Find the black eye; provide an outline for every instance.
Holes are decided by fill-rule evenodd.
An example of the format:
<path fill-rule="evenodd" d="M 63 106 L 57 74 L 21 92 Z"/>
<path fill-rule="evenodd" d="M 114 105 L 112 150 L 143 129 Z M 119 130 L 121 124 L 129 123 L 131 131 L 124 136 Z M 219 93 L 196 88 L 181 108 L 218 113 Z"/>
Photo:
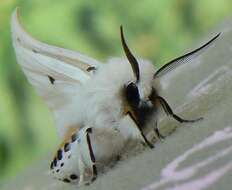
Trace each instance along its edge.
<path fill-rule="evenodd" d="M 129 103 L 134 106 L 137 106 L 139 104 L 140 98 L 140 97 L 137 85 L 134 83 L 132 82 L 128 84 L 126 88 L 126 98 Z"/>

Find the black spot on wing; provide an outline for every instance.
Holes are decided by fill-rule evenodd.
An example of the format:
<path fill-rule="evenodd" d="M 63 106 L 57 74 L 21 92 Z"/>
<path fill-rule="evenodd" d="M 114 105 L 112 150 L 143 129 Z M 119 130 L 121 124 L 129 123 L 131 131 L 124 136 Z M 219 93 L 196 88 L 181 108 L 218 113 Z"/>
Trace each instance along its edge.
<path fill-rule="evenodd" d="M 57 159 L 60 160 L 61 160 L 63 156 L 63 152 L 60 148 L 57 153 Z"/>
<path fill-rule="evenodd" d="M 50 167 L 50 169 L 53 169 L 54 167 L 54 161 L 52 161 Z"/>
<path fill-rule="evenodd" d="M 53 161 L 53 166 L 56 167 L 57 165 L 57 161 L 56 157 Z"/>
<path fill-rule="evenodd" d="M 66 178 L 62 180 L 64 181 L 62 182 L 68 183 L 72 182 L 68 179 Z"/>
<path fill-rule="evenodd" d="M 97 70 L 96 69 L 96 67 L 92 66 L 91 66 L 86 69 L 88 72 L 93 71 Z"/>
<path fill-rule="evenodd" d="M 75 132 L 71 137 L 72 142 L 75 142 L 78 136 Z"/>
<path fill-rule="evenodd" d="M 54 84 L 55 80 L 54 78 L 48 75 L 49 80 L 51 84 Z"/>
<path fill-rule="evenodd" d="M 72 174 L 71 176 L 70 174 L 70 179 L 74 180 L 78 179 L 78 176 L 76 174 Z"/>
<path fill-rule="evenodd" d="M 64 147 L 64 151 L 67 152 L 71 149 L 71 147 L 70 143 L 65 143 Z"/>

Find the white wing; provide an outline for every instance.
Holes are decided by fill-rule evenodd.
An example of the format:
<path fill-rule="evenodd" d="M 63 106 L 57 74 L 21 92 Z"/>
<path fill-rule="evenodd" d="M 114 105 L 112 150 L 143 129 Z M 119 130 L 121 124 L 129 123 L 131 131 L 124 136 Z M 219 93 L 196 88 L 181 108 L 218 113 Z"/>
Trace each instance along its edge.
<path fill-rule="evenodd" d="M 73 51 L 49 45 L 38 41 L 32 38 L 29 34 L 25 32 L 19 21 L 19 12 L 17 8 L 12 15 L 11 26 L 13 45 L 15 50 L 17 61 L 22 68 L 28 80 L 35 88 L 37 92 L 44 100 L 47 104 L 49 108 L 53 111 L 58 128 L 66 128 L 72 123 L 62 114 L 72 112 L 68 107 L 77 92 L 79 84 L 82 84 L 94 74 L 93 70 L 98 67 L 100 63 L 97 61 Z M 62 134 L 65 130 L 62 132 L 57 131 Z"/>

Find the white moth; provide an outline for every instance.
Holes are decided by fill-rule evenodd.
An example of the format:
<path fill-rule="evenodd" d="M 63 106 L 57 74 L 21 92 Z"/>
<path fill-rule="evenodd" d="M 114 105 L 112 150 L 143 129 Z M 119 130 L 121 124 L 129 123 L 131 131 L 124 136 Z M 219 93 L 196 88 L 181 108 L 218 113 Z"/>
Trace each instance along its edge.
<path fill-rule="evenodd" d="M 69 50 L 49 45 L 36 40 L 26 33 L 20 23 L 18 9 L 16 9 L 12 15 L 11 26 L 13 43 L 16 54 L 17 60 L 28 80 L 47 104 L 54 116 L 55 124 L 57 128 L 58 136 L 62 139 L 62 143 L 56 155 L 51 164 L 51 172 L 56 178 L 65 182 L 76 183 L 80 185 L 92 182 L 96 179 L 98 173 L 103 171 L 104 167 L 115 162 L 117 157 L 123 154 L 124 148 L 129 141 L 142 142 L 152 148 L 153 144 L 147 139 L 148 132 L 155 132 L 158 137 L 163 138 L 157 127 L 157 117 L 158 108 L 163 108 L 166 113 L 175 119 L 180 122 L 194 122 L 200 119 L 188 120 L 183 119 L 175 115 L 165 99 L 159 96 L 159 81 L 161 77 L 178 66 L 186 63 L 190 60 L 199 55 L 219 36 L 219 34 L 201 47 L 166 64 L 157 71 L 155 71 L 154 66 L 149 62 L 141 60 L 137 61 L 128 48 L 123 35 L 123 31 L 121 26 L 121 42 L 128 60 L 118 59 L 112 59 L 104 64 L 79 53 Z"/>

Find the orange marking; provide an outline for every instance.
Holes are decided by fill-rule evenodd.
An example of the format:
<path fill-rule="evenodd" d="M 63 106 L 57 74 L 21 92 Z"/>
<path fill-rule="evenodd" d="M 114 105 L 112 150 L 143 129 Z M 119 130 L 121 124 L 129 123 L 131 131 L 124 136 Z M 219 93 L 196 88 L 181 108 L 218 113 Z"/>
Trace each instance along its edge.
<path fill-rule="evenodd" d="M 59 148 L 62 148 L 65 144 L 66 143 L 70 140 L 72 135 L 78 131 L 79 131 L 80 127 L 72 126 L 71 127 L 70 126 L 64 136 L 64 138 L 61 144 L 60 144 Z"/>
<path fill-rule="evenodd" d="M 68 129 L 64 136 L 64 138 L 62 142 L 59 146 L 56 152 L 55 153 L 54 157 L 52 158 L 56 158 L 57 154 L 57 151 L 62 148 L 63 148 L 65 144 L 71 140 L 71 136 L 75 133 L 80 130 L 80 127 L 76 126 L 71 126 L 69 127 L 68 128 Z"/>
<path fill-rule="evenodd" d="M 126 103 L 125 105 L 124 103 L 124 106 L 123 115 L 127 115 L 129 112 L 131 114 L 135 123 L 137 123 L 137 118 L 132 108 Z"/>

